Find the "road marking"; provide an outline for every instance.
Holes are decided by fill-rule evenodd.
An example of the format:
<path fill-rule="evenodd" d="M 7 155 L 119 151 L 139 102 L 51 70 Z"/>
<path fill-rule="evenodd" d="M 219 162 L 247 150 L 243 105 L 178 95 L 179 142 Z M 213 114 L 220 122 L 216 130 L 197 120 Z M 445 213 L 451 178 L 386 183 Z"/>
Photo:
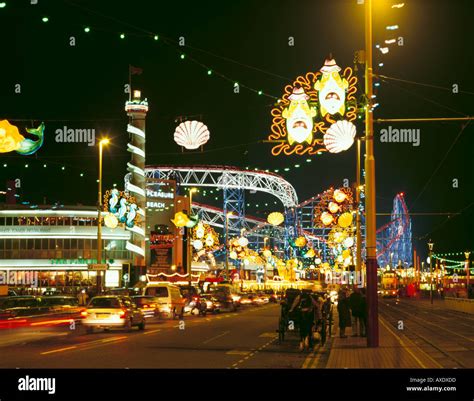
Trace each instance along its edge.
<path fill-rule="evenodd" d="M 268 338 L 268 337 L 272 338 L 276 338 L 277 336 L 277 334 L 272 332 L 265 332 L 267 333 L 262 333 L 262 334 L 258 336 L 260 337 L 264 337 Z"/>
<path fill-rule="evenodd" d="M 72 347 L 67 347 L 58 349 L 45 352 L 40 353 L 41 355 L 45 355 L 53 353 L 62 352 L 68 350 L 78 348 L 75 346 L 70 346 Z"/>
<path fill-rule="evenodd" d="M 142 334 L 146 335 L 158 332 L 162 331 L 160 330 L 162 329 L 157 329 L 155 330 L 147 331 L 144 333 Z"/>
<path fill-rule="evenodd" d="M 247 351 L 233 350 L 226 352 L 227 355 L 247 355 L 251 352 Z"/>
<path fill-rule="evenodd" d="M 231 332 L 229 331 L 225 331 L 227 332 L 224 332 L 207 340 L 202 343 L 205 344 L 206 344 L 212 341 L 229 333 Z"/>
<path fill-rule="evenodd" d="M 410 349 L 404 342 L 401 338 L 401 337 L 397 335 L 397 333 L 392 330 L 384 321 L 384 319 L 382 319 L 379 315 L 379 320 L 382 325 L 393 335 L 395 336 L 400 343 L 406 350 L 417 362 L 422 368 L 427 368 L 419 359 Z M 418 350 L 421 351 L 421 349 L 417 347 Z M 441 364 L 440 367 L 442 367 Z"/>

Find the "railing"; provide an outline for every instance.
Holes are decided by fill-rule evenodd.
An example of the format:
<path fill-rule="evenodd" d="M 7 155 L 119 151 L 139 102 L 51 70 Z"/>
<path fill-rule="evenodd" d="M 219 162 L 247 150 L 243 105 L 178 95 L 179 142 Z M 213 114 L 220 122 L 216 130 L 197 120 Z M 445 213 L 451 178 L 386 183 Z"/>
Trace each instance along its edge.
<path fill-rule="evenodd" d="M 454 310 L 472 314 L 474 314 L 474 299 L 460 298 L 448 297 L 444 297 L 445 302 L 445 306 L 449 309 L 453 309 Z"/>

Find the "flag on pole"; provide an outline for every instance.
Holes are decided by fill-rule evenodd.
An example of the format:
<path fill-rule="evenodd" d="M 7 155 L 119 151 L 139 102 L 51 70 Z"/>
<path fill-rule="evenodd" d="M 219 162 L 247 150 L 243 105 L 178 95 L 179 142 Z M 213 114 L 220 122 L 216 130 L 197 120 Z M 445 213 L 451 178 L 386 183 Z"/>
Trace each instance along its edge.
<path fill-rule="evenodd" d="M 141 68 L 130 65 L 129 64 L 130 74 L 131 75 L 141 75 L 143 71 L 143 69 Z"/>

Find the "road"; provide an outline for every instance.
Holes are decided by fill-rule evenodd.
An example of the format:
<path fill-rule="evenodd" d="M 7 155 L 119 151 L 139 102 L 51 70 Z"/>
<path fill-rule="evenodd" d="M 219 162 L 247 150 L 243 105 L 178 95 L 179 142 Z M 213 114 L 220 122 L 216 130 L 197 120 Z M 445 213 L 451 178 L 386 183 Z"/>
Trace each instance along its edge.
<path fill-rule="evenodd" d="M 446 309 L 443 305 L 443 301 L 436 300 L 432 306 L 427 300 L 395 299 L 386 299 L 380 298 L 379 311 L 381 316 L 386 319 L 399 335 L 407 339 L 418 348 L 422 350 L 439 368 L 474 368 L 474 315 Z"/>
<path fill-rule="evenodd" d="M 61 330 L 45 330 L 20 335 L 4 333 L 0 335 L 1 368 L 299 368 L 303 365 L 306 355 L 298 351 L 296 336 L 283 344 L 278 346 L 276 329 L 279 315 L 279 305 L 270 304 L 258 307 L 241 307 L 237 313 L 225 313 L 203 317 L 196 316 L 184 318 L 184 329 L 176 319 L 148 324 L 145 332 L 135 329 L 131 332 L 116 330 L 86 334 L 81 326 L 72 331 L 67 326 Z"/>

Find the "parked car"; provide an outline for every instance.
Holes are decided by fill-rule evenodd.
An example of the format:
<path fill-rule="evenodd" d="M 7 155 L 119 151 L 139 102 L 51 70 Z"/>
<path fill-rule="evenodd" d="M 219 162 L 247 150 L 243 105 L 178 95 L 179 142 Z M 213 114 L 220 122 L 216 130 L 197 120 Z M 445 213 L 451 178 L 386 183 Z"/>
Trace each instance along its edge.
<path fill-rule="evenodd" d="M 119 296 L 97 296 L 92 298 L 87 306 L 86 310 L 82 312 L 83 319 L 82 323 L 86 328 L 87 333 L 93 333 L 95 328 L 109 329 L 114 328 L 122 328 L 127 330 L 131 330 L 133 326 L 138 326 L 139 330 L 145 330 L 145 315 L 129 297 Z"/>
<path fill-rule="evenodd" d="M 131 297 L 132 301 L 142 310 L 144 314 L 146 319 L 153 318 L 160 318 L 160 313 L 159 304 L 160 300 L 158 297 L 150 296 L 137 295 Z"/>
<path fill-rule="evenodd" d="M 41 298 L 34 296 L 14 296 L 10 297 L 5 297 L 0 300 L 0 308 L 6 316 L 14 317 L 27 316 L 32 316 L 47 313 L 48 309 L 45 305 L 41 303 Z"/>
<path fill-rule="evenodd" d="M 183 319 L 185 304 L 185 300 L 182 296 L 179 287 L 170 283 L 162 282 L 164 283 L 149 283 L 142 289 L 142 295 L 147 295 L 157 297 L 161 317 L 174 319 L 176 318 Z"/>

